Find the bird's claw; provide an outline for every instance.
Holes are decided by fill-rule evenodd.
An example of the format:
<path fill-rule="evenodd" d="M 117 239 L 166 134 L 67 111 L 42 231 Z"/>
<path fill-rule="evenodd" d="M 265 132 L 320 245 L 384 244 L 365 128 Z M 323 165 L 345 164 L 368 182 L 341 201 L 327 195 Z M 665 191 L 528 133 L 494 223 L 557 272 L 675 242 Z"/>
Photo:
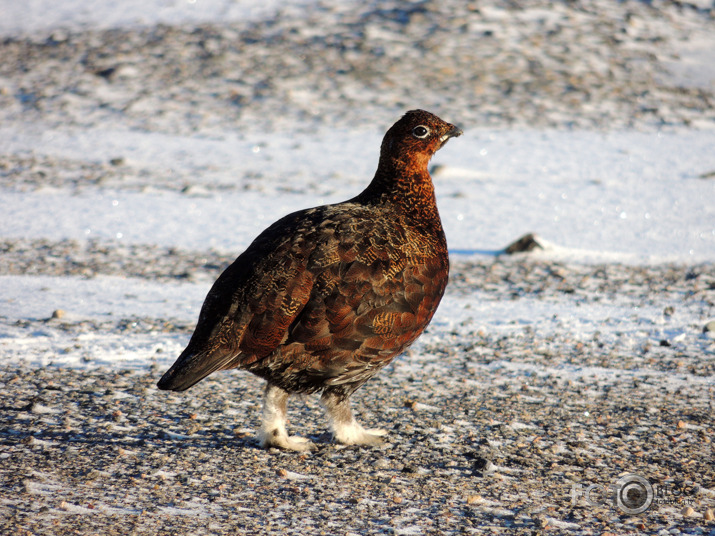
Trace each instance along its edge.
<path fill-rule="evenodd" d="M 316 445 L 308 439 L 303 437 L 297 436 L 280 435 L 276 436 L 264 437 L 260 439 L 260 445 L 264 448 L 271 448 L 271 447 L 300 452 L 309 452 L 317 449 Z"/>

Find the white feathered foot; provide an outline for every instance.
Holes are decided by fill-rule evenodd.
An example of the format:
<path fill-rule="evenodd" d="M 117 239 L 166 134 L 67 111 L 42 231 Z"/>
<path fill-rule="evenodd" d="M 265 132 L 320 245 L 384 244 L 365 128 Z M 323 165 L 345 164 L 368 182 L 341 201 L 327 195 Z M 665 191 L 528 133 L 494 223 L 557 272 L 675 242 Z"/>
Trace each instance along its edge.
<path fill-rule="evenodd" d="M 341 396 L 333 392 L 326 390 L 321 397 L 321 402 L 325 409 L 330 423 L 333 438 L 336 442 L 347 445 L 381 446 L 386 441 L 382 438 L 388 433 L 384 430 L 380 429 L 364 429 L 354 418 L 351 411 L 349 399 Z"/>
<path fill-rule="evenodd" d="M 289 436 L 286 430 L 286 403 L 290 394 L 286 391 L 273 384 L 268 383 L 265 390 L 262 420 L 261 427 L 258 432 L 259 445 L 264 448 L 275 447 L 288 450 L 303 452 L 316 449 L 315 445 L 308 439 L 298 436 Z"/>

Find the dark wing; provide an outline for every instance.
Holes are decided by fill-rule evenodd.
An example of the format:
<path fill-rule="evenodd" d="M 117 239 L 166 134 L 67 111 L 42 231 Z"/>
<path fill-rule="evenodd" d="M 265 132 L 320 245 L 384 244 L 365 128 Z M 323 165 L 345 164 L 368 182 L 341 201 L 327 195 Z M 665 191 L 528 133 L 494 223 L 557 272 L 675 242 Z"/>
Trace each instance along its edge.
<path fill-rule="evenodd" d="M 158 383 L 159 389 L 182 390 L 187 389 L 216 370 L 247 365 L 272 353 L 285 337 L 288 328 L 310 297 L 313 283 L 312 276 L 306 269 L 310 248 L 305 238 L 311 232 L 320 216 L 316 208 L 291 214 L 279 220 L 268 228 L 224 271 L 211 288 L 203 304 L 195 331 L 187 347 Z"/>

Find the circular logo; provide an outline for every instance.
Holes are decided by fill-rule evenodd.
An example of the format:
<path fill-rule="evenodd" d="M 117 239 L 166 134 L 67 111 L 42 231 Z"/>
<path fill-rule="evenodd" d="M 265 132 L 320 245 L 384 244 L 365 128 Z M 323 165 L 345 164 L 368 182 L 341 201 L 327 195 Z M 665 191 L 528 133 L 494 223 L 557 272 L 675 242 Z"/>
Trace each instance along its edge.
<path fill-rule="evenodd" d="M 654 491 L 652 485 L 644 478 L 637 475 L 630 474 L 624 476 L 617 481 L 615 489 L 616 503 L 619 509 L 625 513 L 630 514 L 639 514 L 647 510 L 652 504 L 654 497 Z"/>

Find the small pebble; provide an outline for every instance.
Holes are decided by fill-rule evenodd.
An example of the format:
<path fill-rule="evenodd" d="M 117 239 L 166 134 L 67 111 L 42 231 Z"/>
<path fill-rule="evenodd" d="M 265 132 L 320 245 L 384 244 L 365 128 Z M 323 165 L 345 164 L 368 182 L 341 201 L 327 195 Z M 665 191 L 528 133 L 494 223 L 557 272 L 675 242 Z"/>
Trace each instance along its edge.
<path fill-rule="evenodd" d="M 378 458 L 374 463 L 374 467 L 378 469 L 386 469 L 390 467 L 390 463 L 387 459 L 383 458 Z"/>

